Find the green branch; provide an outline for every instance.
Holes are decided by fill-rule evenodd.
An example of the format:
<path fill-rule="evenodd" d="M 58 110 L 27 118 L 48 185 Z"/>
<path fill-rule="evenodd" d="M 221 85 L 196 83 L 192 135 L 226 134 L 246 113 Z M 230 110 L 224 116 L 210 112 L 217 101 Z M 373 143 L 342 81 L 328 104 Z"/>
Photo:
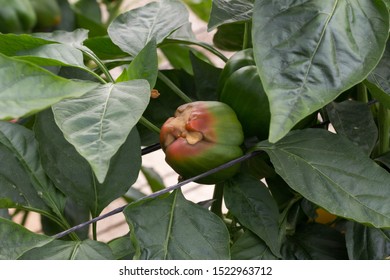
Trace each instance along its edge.
<path fill-rule="evenodd" d="M 193 102 L 191 101 L 193 100 L 189 97 L 174 84 L 169 78 L 159 71 L 158 74 L 158 78 L 166 84 L 174 93 L 184 101 L 187 103 Z"/>

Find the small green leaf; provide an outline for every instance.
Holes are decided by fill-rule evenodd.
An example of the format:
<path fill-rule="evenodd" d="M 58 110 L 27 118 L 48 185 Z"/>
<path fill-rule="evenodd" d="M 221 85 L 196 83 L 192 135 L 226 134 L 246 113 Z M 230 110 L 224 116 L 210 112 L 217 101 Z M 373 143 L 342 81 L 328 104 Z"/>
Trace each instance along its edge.
<path fill-rule="evenodd" d="M 92 216 L 96 216 L 111 202 L 124 194 L 136 180 L 139 174 L 141 163 L 141 153 L 139 136 L 135 127 L 131 132 L 124 143 L 119 149 L 110 162 L 110 167 L 104 183 L 100 184 L 93 175 L 92 169 L 88 163 L 75 149 L 73 145 L 66 141 L 63 134 L 54 121 L 53 115 L 51 109 L 37 114 L 34 129 L 39 145 L 42 164 L 47 174 L 55 184 L 65 195 L 70 197 L 77 202 L 89 208 Z"/>
<path fill-rule="evenodd" d="M 212 6 L 210 18 L 208 25 L 208 32 L 215 28 L 223 24 L 229 23 L 240 22 L 244 21 L 251 20 L 253 11 L 254 0 L 214 0 Z"/>
<path fill-rule="evenodd" d="M 260 0 L 255 2 L 253 17 L 252 35 L 254 54 L 259 73 L 270 102 L 271 116 L 271 124 L 269 141 L 273 143 L 285 136 L 299 121 L 332 101 L 340 94 L 349 88 L 365 79 L 370 72 L 375 68 L 385 50 L 389 27 L 389 13 L 383 1 L 362 0 L 350 1 L 300 1 L 283 0 L 279 1 Z"/>
<path fill-rule="evenodd" d="M 249 175 L 240 174 L 225 182 L 224 191 L 224 197 L 226 206 L 242 225 L 250 230 L 263 240 L 271 250 L 274 255 L 279 256 L 280 252 L 279 229 L 279 213 L 277 205 L 275 201 L 272 197 L 267 187 L 259 180 Z"/>
<path fill-rule="evenodd" d="M 377 128 L 371 112 L 367 104 L 351 100 L 347 100 L 340 103 L 331 102 L 326 108 L 330 120 L 337 133 L 346 137 L 358 146 L 368 155 L 370 155 L 377 142 L 378 134 L 378 130 Z"/>
<path fill-rule="evenodd" d="M 152 168 L 144 167 L 141 168 L 142 173 L 145 177 L 148 183 L 151 188 L 152 192 L 156 192 L 161 190 L 165 188 L 166 187 L 164 184 L 163 180 L 159 174 Z"/>
<path fill-rule="evenodd" d="M 121 259 L 121 260 L 125 259 L 132 260 L 134 256 L 135 252 L 134 248 L 131 242 L 131 240 L 129 234 L 126 235 L 118 238 L 117 238 L 109 242 L 108 245 L 111 249 L 113 253 L 115 259 Z"/>
<path fill-rule="evenodd" d="M 361 224 L 351 221 L 347 223 L 346 232 L 346 243 L 347 245 L 349 258 L 353 260 L 382 260 L 390 258 L 390 230 L 380 229 L 365 226 Z"/>
<path fill-rule="evenodd" d="M 180 191 L 174 191 L 171 195 L 163 199 L 159 198 L 147 201 L 141 204 L 137 203 L 129 206 L 123 211 L 130 226 L 132 239 L 135 239 L 137 256 L 141 259 L 158 259 L 162 260 L 171 259 L 229 259 L 229 235 L 225 225 L 216 215 L 198 205 L 186 200 Z"/>
<path fill-rule="evenodd" d="M 211 0 L 184 0 L 184 3 L 189 6 L 192 11 L 201 19 L 206 22 L 208 21 L 210 15 L 212 4 L 213 1 Z"/>
<path fill-rule="evenodd" d="M 390 190 L 389 186 L 390 174 L 378 165 L 360 150 L 361 149 L 344 137 L 329 132 L 321 129 L 307 129 L 292 132 L 276 144 L 272 144 L 266 141 L 261 142 L 257 147 L 267 152 L 277 172 L 288 184 L 292 188 L 310 201 L 322 207 L 329 212 L 336 215 L 378 227 L 390 227 Z"/>
<path fill-rule="evenodd" d="M 273 255 L 269 248 L 264 241 L 250 231 L 245 231 L 233 244 L 231 248 L 231 256 L 233 260 L 274 260 L 279 259 L 274 255 Z"/>
<path fill-rule="evenodd" d="M 390 108 L 390 71 L 389 67 L 390 61 L 390 41 L 388 40 L 385 52 L 382 57 L 379 63 L 376 67 L 370 74 L 367 78 L 365 83 L 374 97 L 384 104 L 388 108 Z"/>
<path fill-rule="evenodd" d="M 74 81 L 59 77 L 33 64 L 16 59 L 7 57 L 0 53 L 0 77 L 0 119 L 13 118 L 18 118 L 28 114 L 32 114 L 44 109 L 56 103 L 65 98 L 75 97 L 79 97 L 98 86 L 97 83 L 82 81 Z"/>
<path fill-rule="evenodd" d="M 196 96 L 198 100 L 217 100 L 217 88 L 219 77 L 221 73 L 221 69 L 217 68 L 211 64 L 201 59 L 191 52 L 190 54 L 190 58 L 193 70 L 196 89 Z"/>
<path fill-rule="evenodd" d="M 112 156 L 116 153 L 140 118 L 148 104 L 150 96 L 149 84 L 144 80 L 133 80 L 131 81 L 113 84 L 110 83 L 102 85 L 80 98 L 63 100 L 52 107 L 56 123 L 63 132 L 65 137 L 90 164 L 99 182 L 102 183 L 106 177 Z"/>
<path fill-rule="evenodd" d="M 55 240 L 45 245 L 38 248 L 34 248 L 24 253 L 19 259 L 24 260 L 110 260 L 114 259 L 112 252 L 107 244 L 100 242 L 88 239 L 83 241 L 69 241 Z"/>
<path fill-rule="evenodd" d="M 157 48 L 155 40 L 151 38 L 151 40 L 137 55 L 132 61 L 129 66 L 122 74 L 118 79 L 117 82 L 122 81 L 126 81 L 138 79 L 144 79 L 148 81 L 150 86 L 151 91 L 154 87 L 157 79 L 158 69 L 158 63 Z"/>
<path fill-rule="evenodd" d="M 28 230 L 22 226 L 11 221 L 0 217 L 0 238 L 1 242 L 0 251 L 0 259 L 5 260 L 14 260 L 18 258 L 25 252 L 33 248 L 39 247 L 43 246 L 53 240 L 53 238 L 47 236 L 36 234 Z"/>
<path fill-rule="evenodd" d="M 2 164 L 0 168 L 0 207 L 23 207 L 33 209 L 39 212 L 48 214 L 50 208 L 59 217 L 63 216 L 62 215 L 65 204 L 65 199 L 55 188 L 51 181 L 47 177 L 41 164 L 38 149 L 38 144 L 35 139 L 33 132 L 19 125 L 7 122 L 0 121 L 0 156 L 2 160 Z"/>
<path fill-rule="evenodd" d="M 131 10 L 120 15 L 112 22 L 108 28 L 108 33 L 113 42 L 117 45 L 124 51 L 135 57 L 146 45 L 154 37 L 158 45 L 160 43 L 174 31 L 188 22 L 188 12 L 185 6 L 178 0 L 163 0 L 159 2 L 153 2 L 139 8 Z"/>

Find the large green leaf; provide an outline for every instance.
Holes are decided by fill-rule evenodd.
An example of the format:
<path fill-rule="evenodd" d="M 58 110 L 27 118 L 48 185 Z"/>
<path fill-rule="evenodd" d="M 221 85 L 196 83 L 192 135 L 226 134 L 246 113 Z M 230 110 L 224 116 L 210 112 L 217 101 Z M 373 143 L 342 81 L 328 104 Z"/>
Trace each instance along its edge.
<path fill-rule="evenodd" d="M 348 252 L 349 258 L 355 260 L 382 260 L 390 258 L 390 230 L 379 229 L 365 226 L 361 224 L 354 222 L 350 221 L 347 225 L 346 230 L 346 241 Z"/>
<path fill-rule="evenodd" d="M 213 0 L 210 18 L 208 25 L 208 29 L 209 31 L 223 24 L 229 23 L 240 22 L 244 21 L 251 20 L 253 11 L 254 0 Z"/>
<path fill-rule="evenodd" d="M 40 247 L 48 243 L 54 239 L 47 236 L 36 234 L 28 230 L 22 226 L 11 221 L 0 217 L 0 238 L 1 242 L 0 251 L 0 259 L 5 260 L 14 260 L 21 256 L 25 252 L 33 248 Z"/>
<path fill-rule="evenodd" d="M 214 214 L 202 207 L 198 205 L 186 200 L 180 191 L 174 191 L 171 195 L 163 199 L 159 198 L 145 202 L 141 204 L 137 203 L 129 206 L 123 211 L 131 229 L 132 239 L 135 240 L 137 256 L 142 259 L 229 259 L 229 234 L 222 220 Z"/>
<path fill-rule="evenodd" d="M 264 241 L 250 231 L 245 231 L 233 244 L 231 248 L 231 255 L 232 259 L 237 260 L 273 260 L 278 258 L 274 255 L 273 255 L 269 248 Z"/>
<path fill-rule="evenodd" d="M 163 0 L 159 2 L 153 2 L 141 7 L 124 13 L 120 15 L 112 22 L 108 28 L 108 33 L 113 42 L 117 45 L 124 51 L 135 57 L 153 37 L 158 45 L 160 43 L 174 31 L 188 22 L 188 12 L 185 6 L 178 0 Z"/>
<path fill-rule="evenodd" d="M 388 40 L 386 49 L 383 55 L 381 60 L 375 69 L 371 73 L 367 78 L 366 84 L 370 90 L 374 97 L 384 104 L 385 104 L 387 108 L 390 108 L 390 70 L 389 66 L 390 62 L 390 40 Z"/>
<path fill-rule="evenodd" d="M 0 121 L 0 156 L 2 164 L 0 166 L 0 207 L 22 207 L 34 210 L 50 216 L 50 210 L 57 214 L 61 218 L 65 203 L 65 199 L 55 188 L 53 184 L 47 177 L 41 164 L 38 149 L 38 145 L 34 137 L 33 132 L 22 126 L 8 122 Z"/>
<path fill-rule="evenodd" d="M 101 242 L 96 241 L 87 239 L 83 241 L 67 241 L 55 240 L 43 246 L 29 250 L 19 257 L 19 259 L 24 260 L 110 260 L 115 259 L 108 245 Z"/>
<path fill-rule="evenodd" d="M 308 129 L 300 131 L 294 131 L 274 145 L 264 140 L 257 147 L 267 152 L 278 174 L 287 182 L 289 186 L 309 200 L 336 215 L 378 227 L 390 227 L 390 174 L 365 155 L 360 148 L 342 136 L 320 129 Z"/>
<path fill-rule="evenodd" d="M 340 103 L 331 102 L 326 108 L 329 118 L 337 133 L 346 137 L 358 146 L 368 155 L 370 155 L 377 142 L 378 134 L 378 130 L 377 128 L 371 112 L 367 104 L 351 100 L 347 100 Z"/>
<path fill-rule="evenodd" d="M 105 180 L 102 184 L 98 183 L 88 163 L 64 137 L 62 132 L 57 126 L 54 120 L 51 110 L 47 110 L 38 114 L 36 118 L 35 131 L 41 153 L 43 167 L 48 175 L 60 190 L 65 194 L 81 204 L 87 206 L 90 210 L 93 216 L 97 216 L 108 204 L 125 193 L 136 180 L 138 176 L 141 164 L 141 153 L 139 136 L 136 129 L 134 128 L 123 145 L 119 149 L 110 162 L 110 167 Z"/>
<path fill-rule="evenodd" d="M 109 83 L 100 86 L 79 98 L 63 100 L 52 107 L 56 123 L 63 132 L 65 137 L 90 164 L 99 182 L 103 183 L 109 168 L 111 159 L 125 141 L 130 132 L 141 117 L 149 102 L 150 96 L 150 88 L 147 80 L 133 80 L 131 81 L 113 84 Z"/>
<path fill-rule="evenodd" d="M 267 187 L 259 180 L 249 175 L 240 174 L 225 182 L 224 188 L 224 197 L 226 206 L 230 211 L 238 220 L 241 224 L 250 230 L 263 240 L 270 249 L 274 255 L 279 256 L 280 252 L 279 227 L 279 214 L 278 207 L 275 201 L 272 197 Z"/>
<path fill-rule="evenodd" d="M 0 119 L 9 118 L 16 118 L 42 110 L 56 103 L 65 98 L 74 97 L 78 97 L 95 88 L 98 84 L 92 82 L 68 80 L 57 76 L 33 64 L 16 59 L 7 57 L 0 54 L 0 110 Z"/>
<path fill-rule="evenodd" d="M 255 59 L 262 82 L 269 98 L 272 118 L 269 138 L 269 142 L 276 142 L 288 133 L 294 125 L 304 118 L 332 101 L 342 92 L 365 79 L 378 63 L 385 49 L 389 26 L 389 17 L 387 8 L 382 1 L 363 0 L 349 1 L 332 0 L 328 1 L 300 0 L 296 1 L 284 0 L 279 1 L 265 0 L 257 0 L 254 5 L 252 36 Z"/>

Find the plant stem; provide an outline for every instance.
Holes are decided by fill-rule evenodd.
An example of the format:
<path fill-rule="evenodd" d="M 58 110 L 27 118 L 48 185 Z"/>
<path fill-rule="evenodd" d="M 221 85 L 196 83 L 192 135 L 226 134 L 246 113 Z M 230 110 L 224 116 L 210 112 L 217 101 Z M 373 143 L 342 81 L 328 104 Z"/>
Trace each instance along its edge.
<path fill-rule="evenodd" d="M 363 83 L 359 83 L 357 86 L 357 100 L 364 103 L 368 103 L 368 99 L 367 88 Z"/>
<path fill-rule="evenodd" d="M 97 223 L 93 223 L 92 228 L 93 240 L 97 241 Z"/>
<path fill-rule="evenodd" d="M 195 45 L 201 47 L 215 55 L 220 58 L 223 62 L 227 62 L 228 58 L 225 56 L 223 54 L 213 47 L 205 43 L 196 41 L 191 41 L 175 39 L 165 39 L 163 43 L 160 45 L 171 44 L 176 44 L 191 45 Z"/>
<path fill-rule="evenodd" d="M 147 128 L 151 130 L 152 131 L 157 132 L 155 133 L 160 134 L 160 129 L 148 120 L 145 117 L 141 116 L 141 119 L 138 121 Z"/>
<path fill-rule="evenodd" d="M 223 217 L 222 211 L 223 193 L 224 184 L 222 183 L 217 183 L 215 186 L 213 195 L 213 199 L 214 201 L 212 203 L 211 208 L 210 210 L 214 213 L 221 218 Z"/>
<path fill-rule="evenodd" d="M 383 154 L 389 151 L 390 149 L 389 137 L 390 133 L 390 111 L 385 106 L 380 103 L 379 104 L 378 118 L 379 134 L 379 144 L 378 151 L 379 155 Z"/>
<path fill-rule="evenodd" d="M 184 101 L 187 103 L 193 102 L 191 101 L 193 100 L 189 97 L 174 84 L 169 78 L 159 71 L 158 74 L 158 78 L 163 81 L 166 85 L 174 91 L 174 93 Z"/>
<path fill-rule="evenodd" d="M 250 47 L 251 43 L 251 22 L 247 21 L 246 23 L 245 21 L 245 27 L 243 40 L 243 44 L 242 49 L 244 50 Z"/>
<path fill-rule="evenodd" d="M 115 81 L 107 68 L 101 60 L 91 51 L 87 48 L 82 48 L 81 51 L 95 62 L 102 71 L 107 78 L 110 82 L 115 83 Z M 100 76 L 99 75 L 101 81 L 102 80 Z M 107 83 L 104 81 L 103 79 L 104 83 Z"/>

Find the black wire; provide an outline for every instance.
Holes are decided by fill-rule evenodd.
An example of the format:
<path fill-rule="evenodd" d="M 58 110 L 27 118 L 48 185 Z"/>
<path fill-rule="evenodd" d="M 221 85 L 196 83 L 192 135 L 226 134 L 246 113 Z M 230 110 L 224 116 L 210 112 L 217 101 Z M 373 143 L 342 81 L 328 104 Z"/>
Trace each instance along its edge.
<path fill-rule="evenodd" d="M 94 218 L 90 220 L 75 226 L 69 229 L 52 236 L 52 237 L 57 239 L 65 236 L 68 234 L 98 221 L 114 215 L 122 212 L 128 205 L 132 204 L 137 203 L 144 200 L 154 198 L 172 191 L 178 189 L 187 184 L 205 177 L 244 161 L 251 158 L 257 156 L 264 151 L 255 151 L 244 155 L 238 158 L 221 165 L 213 169 L 211 169 L 201 174 L 188 179 L 182 181 L 177 184 L 171 186 L 164 189 L 143 197 L 133 202 L 126 204 L 111 211 L 103 215 Z"/>
<path fill-rule="evenodd" d="M 145 155 L 151 153 L 160 149 L 161 149 L 161 147 L 159 143 L 157 143 L 152 145 L 151 145 L 142 149 L 141 151 L 141 155 Z"/>

